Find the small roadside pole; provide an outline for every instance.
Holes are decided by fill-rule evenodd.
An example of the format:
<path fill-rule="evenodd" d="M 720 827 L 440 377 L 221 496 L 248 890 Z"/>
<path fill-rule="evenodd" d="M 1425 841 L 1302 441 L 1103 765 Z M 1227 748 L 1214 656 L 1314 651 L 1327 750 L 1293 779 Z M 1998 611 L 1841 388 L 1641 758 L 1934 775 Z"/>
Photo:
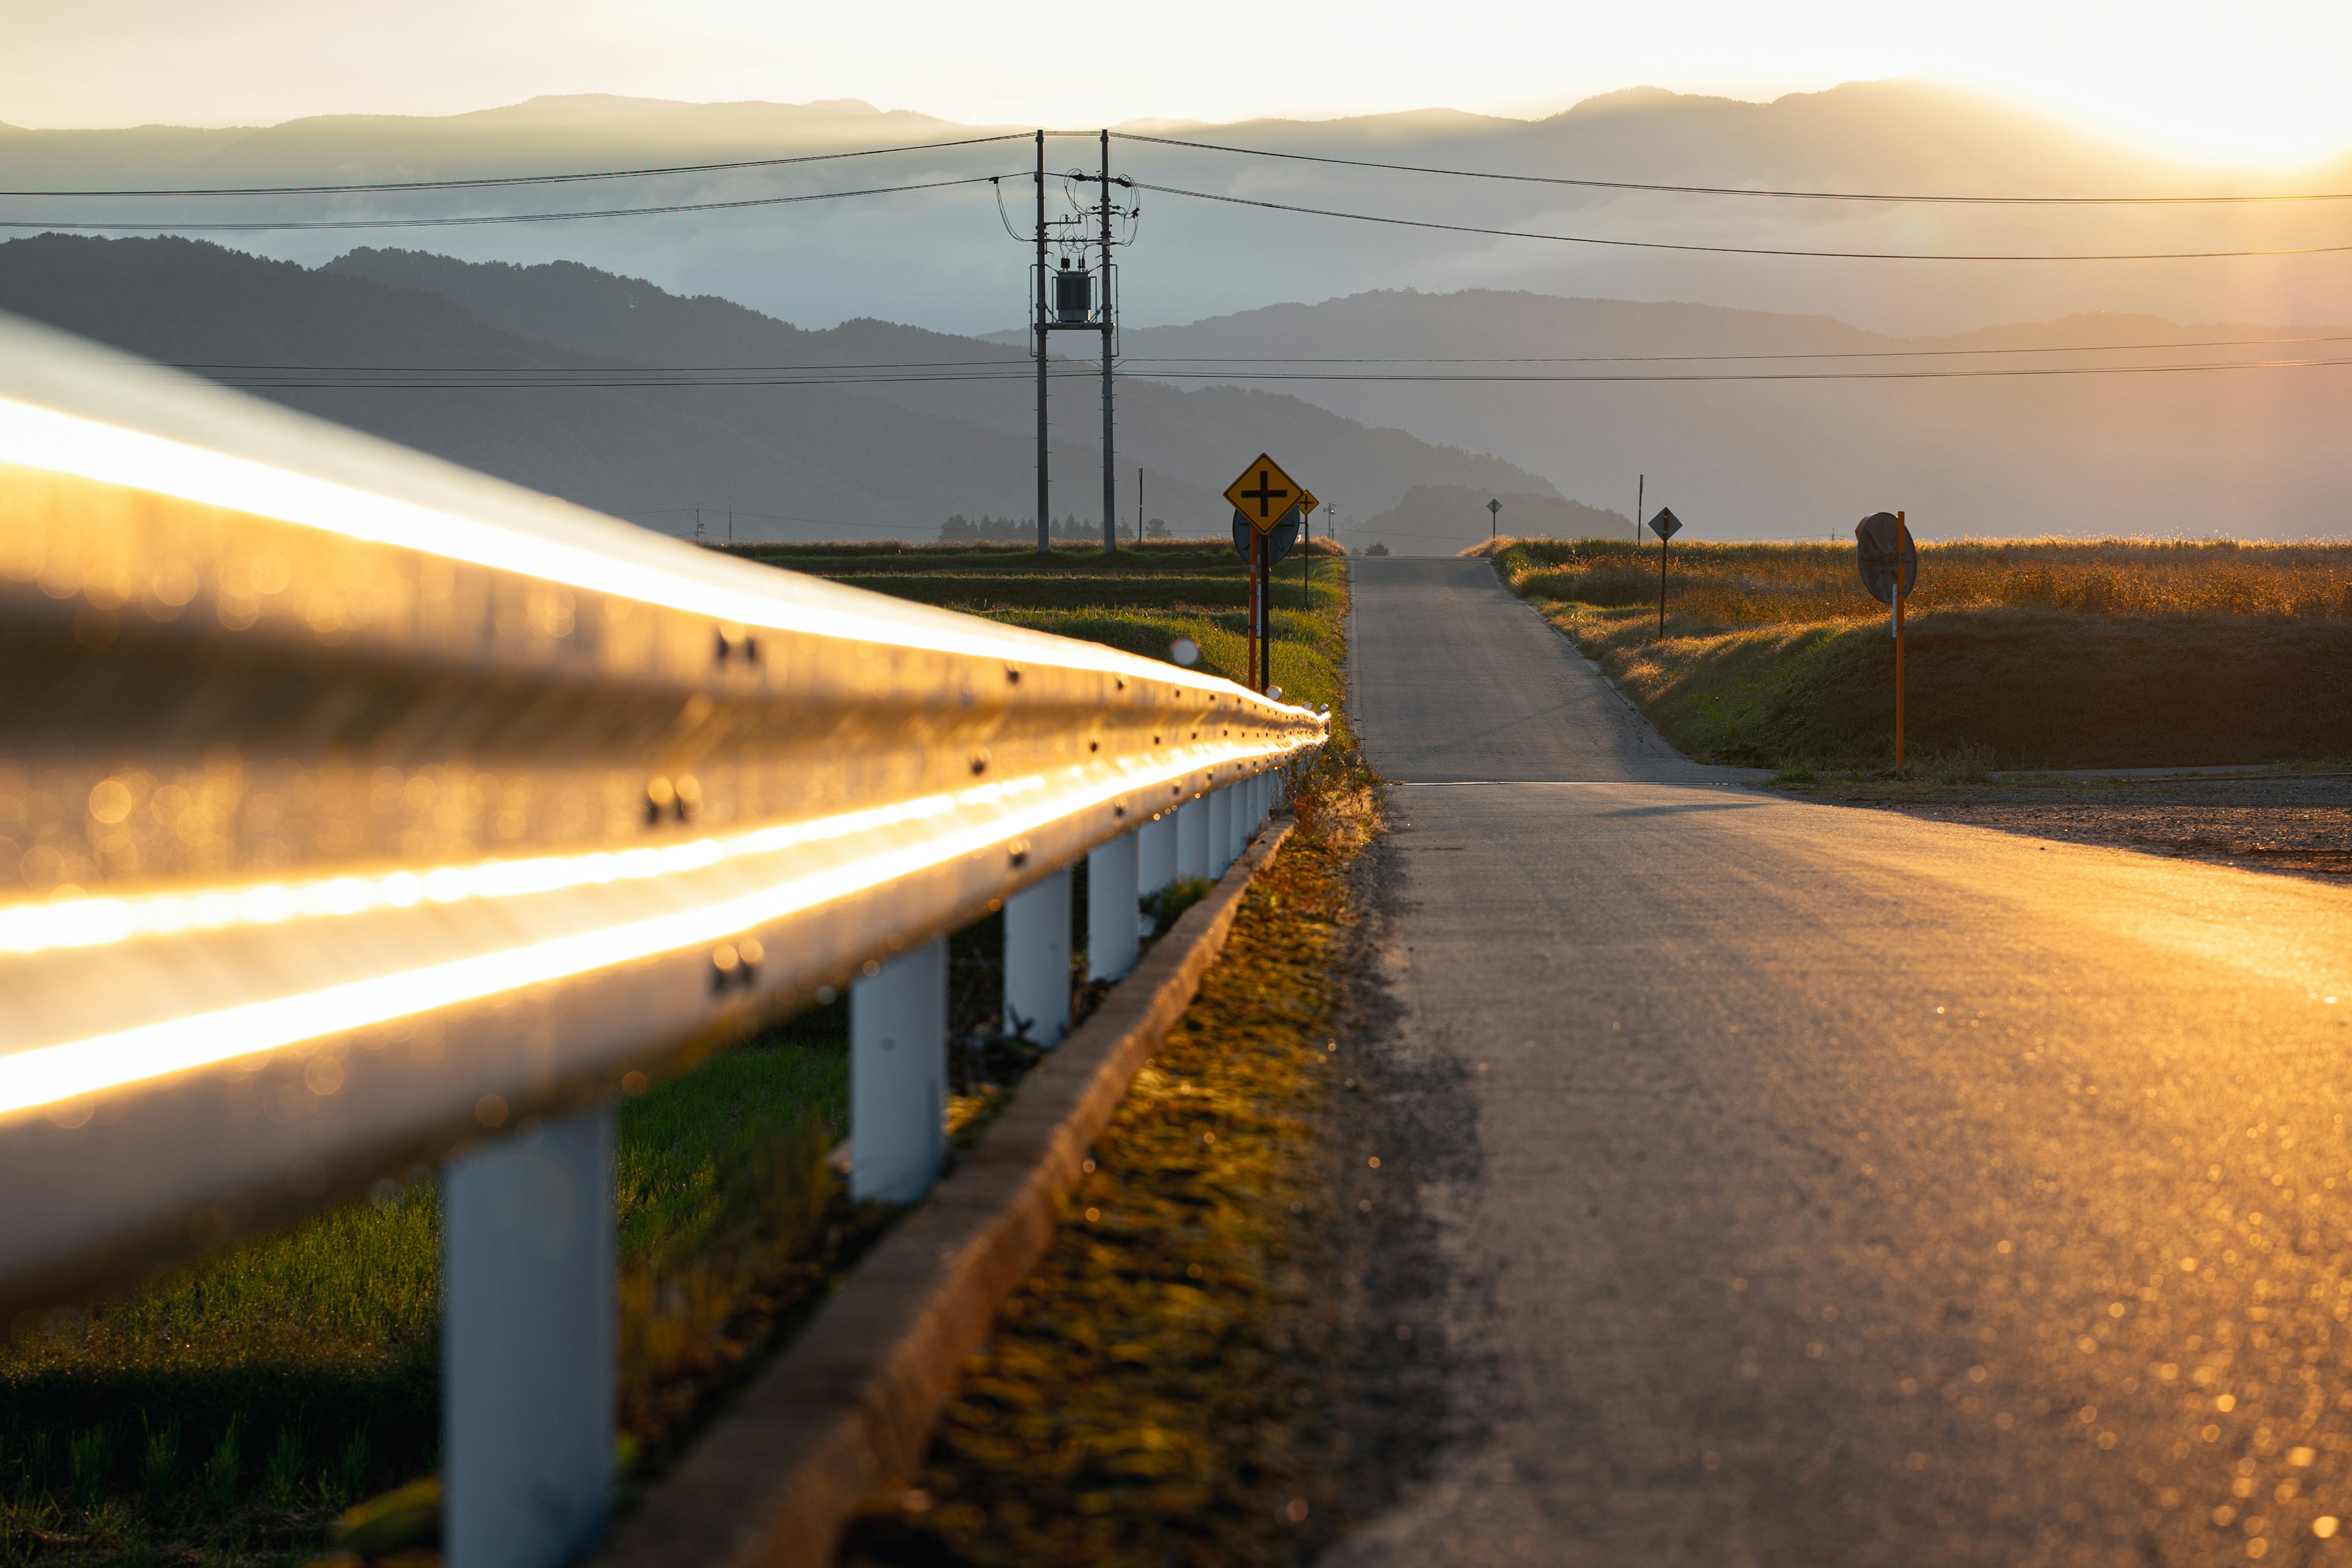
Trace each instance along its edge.
<path fill-rule="evenodd" d="M 1645 500 L 1645 474 L 1637 475 L 1637 503 L 1633 517 L 1633 542 L 1638 550 L 1641 520 Z"/>
<path fill-rule="evenodd" d="M 1899 772 L 1906 764 L 1905 604 L 1916 585 L 1918 563 L 1916 543 L 1908 533 L 1905 512 L 1878 512 L 1864 520 L 1856 526 L 1857 568 L 1867 592 L 1891 608 L 1891 629 L 1895 644 L 1895 766 Z"/>
<path fill-rule="evenodd" d="M 1669 508 L 1663 508 L 1647 524 L 1661 541 L 1661 574 L 1660 600 L 1657 639 L 1663 640 L 1665 625 L 1667 581 L 1667 555 L 1671 538 L 1684 527 Z"/>
<path fill-rule="evenodd" d="M 1490 513 L 1490 544 L 1498 537 L 1498 518 L 1501 504 L 1498 499 L 1490 499 L 1486 508 Z"/>
<path fill-rule="evenodd" d="M 1301 485 L 1298 504 L 1297 545 L 1303 551 L 1307 551 L 1312 537 L 1312 515 L 1321 503 L 1311 490 Z M 1311 569 L 1311 551 L 1302 556 L 1302 608 L 1307 608 L 1309 603 L 1305 580 Z M 1266 626 L 1267 636 L 1271 635 L 1271 588 L 1270 580 L 1267 593 Z M 1286 548 L 1275 555 L 1271 564 L 1278 564 L 1289 552 Z"/>

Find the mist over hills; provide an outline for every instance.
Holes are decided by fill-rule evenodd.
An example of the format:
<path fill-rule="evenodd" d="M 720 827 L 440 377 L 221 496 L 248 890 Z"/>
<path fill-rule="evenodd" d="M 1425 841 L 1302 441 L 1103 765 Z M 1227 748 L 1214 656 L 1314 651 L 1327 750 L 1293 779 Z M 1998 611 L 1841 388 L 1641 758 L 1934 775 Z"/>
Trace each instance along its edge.
<path fill-rule="evenodd" d="M 226 380 L 252 379 L 255 366 L 342 367 L 262 395 L 486 472 L 674 532 L 691 531 L 697 507 L 714 533 L 734 510 L 740 538 L 933 537 L 948 514 L 1034 516 L 1034 379 L 1022 351 L 873 321 L 808 332 L 720 299 L 681 299 L 641 282 L 575 265 L 478 266 L 413 252 L 357 251 L 320 270 L 182 239 L 106 240 L 46 235 L 0 245 L 0 309 Z M 1122 387 L 1118 430 L 1122 523 L 1133 526 L 1136 467 L 1142 466 L 1149 510 L 1181 532 L 1218 532 L 1230 511 L 1215 494 L 1234 469 L 1271 443 L 1307 471 L 1341 471 L 1384 505 L 1422 483 L 1547 490 L 1547 482 L 1508 463 L 1363 425 L 1287 395 L 1236 387 L 1183 390 L 1145 383 Z M 486 372 L 579 374 L 616 366 L 867 365 L 943 361 L 1005 372 L 1002 378 L 934 384 L 479 387 Z M 1097 383 L 1083 365 L 1055 386 L 1054 515 L 1101 516 Z M 434 384 L 406 388 L 333 386 L 355 367 L 414 367 Z"/>
<path fill-rule="evenodd" d="M 1829 316 L 1889 333 L 1950 333 L 1994 321 L 2053 321 L 2084 310 L 2295 323 L 2341 320 L 2342 258 L 2313 255 L 2208 261 L 1918 262 L 1705 255 L 1436 233 L 1227 205 L 1170 189 L 1379 215 L 1601 238 L 1747 247 L 2020 254 L 2240 249 L 2340 242 L 2336 205 L 2055 209 L 1781 200 L 1473 181 L 1245 157 L 1121 140 L 1116 170 L 1165 189 L 1144 192 L 1139 243 L 1125 254 L 1122 298 L 1131 321 L 1172 323 L 1284 301 L 1415 287 L 1680 301 Z M 1024 129 L 965 125 L 855 102 L 689 104 L 590 95 L 540 99 L 468 115 L 330 116 L 248 130 L 0 131 L 0 185 L 17 190 L 356 182 L 625 168 L 905 146 L 1022 130 L 1016 140 L 784 168 L 614 182 L 593 185 L 277 198 L 0 201 L 11 222 L 446 216 L 734 200 L 1003 174 L 1012 227 L 1021 228 L 1033 152 Z M 2200 166 L 2120 144 L 2013 105 L 1919 81 L 1855 83 L 1764 103 L 1632 89 L 1533 121 L 1435 110 L 1304 123 L 1272 120 L 1214 127 L 1137 121 L 1127 130 L 1285 152 L 1482 171 L 1754 189 L 1986 195 L 2149 195 L 2347 189 L 2352 163 L 2258 174 Z M 856 317 L 972 333 L 1017 326 L 1024 305 L 1026 251 L 1002 222 L 989 184 L 727 212 L 436 231 L 433 247 L 469 260 L 571 260 L 650 281 L 677 294 L 716 293 L 781 319 L 823 326 Z M 352 242 L 347 234 L 252 234 L 233 244 L 317 266 Z M 1092 164 L 1092 138 L 1048 141 L 1049 169 Z"/>
<path fill-rule="evenodd" d="M 2255 358 L 2352 359 L 2352 330 L 2225 322 L 2196 324 L 2116 312 L 1989 328 L 1948 338 L 1891 338 L 1836 320 L 1700 306 L 1471 290 L 1450 294 L 1385 291 L 1128 332 L 1130 370 L 1141 375 L 1181 356 L 1200 371 L 1269 369 L 1217 358 L 1292 357 L 1277 374 L 1402 376 L 1406 379 L 1281 381 L 1283 389 L 1361 420 L 1396 424 L 1431 441 L 1471 442 L 1545 477 L 1571 499 L 1629 514 L 1643 474 L 1649 508 L 1669 503 L 1698 538 L 1847 537 L 1855 520 L 1876 510 L 1904 510 L 1922 537 L 2066 533 L 2300 538 L 2352 532 L 2352 364 L 2261 371 L 2161 369 Z M 1438 552 L 1486 537 L 1476 509 L 1442 508 L 1421 539 L 1389 538 L 1391 549 Z M 2044 351 L 2125 344 L 2230 344 L 2284 338 L 2343 340 L 2081 353 Z M 1913 373 L 1936 379 L 1678 379 L 1725 376 L 1804 377 Z M 2142 374 L 2080 374 L 2097 364 L 2145 367 Z M 1360 547 L 1377 532 L 1342 528 L 1341 539 Z M 1349 365 L 1307 363 L 1335 357 L 1391 361 Z M 1591 381 L 1505 380 L 1559 375 Z"/>

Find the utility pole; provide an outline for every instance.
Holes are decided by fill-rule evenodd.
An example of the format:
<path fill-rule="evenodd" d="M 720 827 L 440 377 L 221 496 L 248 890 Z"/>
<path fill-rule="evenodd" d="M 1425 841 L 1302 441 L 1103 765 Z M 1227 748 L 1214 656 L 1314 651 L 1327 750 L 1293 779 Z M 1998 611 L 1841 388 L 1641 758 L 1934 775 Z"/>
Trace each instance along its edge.
<path fill-rule="evenodd" d="M 1101 352 L 1103 437 L 1103 539 L 1106 554 L 1117 551 L 1114 452 L 1113 385 L 1114 338 L 1112 291 L 1110 174 L 1108 169 L 1108 137 L 1107 128 L 1101 131 L 1099 190 L 1100 210 L 1101 296 L 1098 305 L 1102 338 Z"/>
<path fill-rule="evenodd" d="M 1035 332 L 1037 442 L 1036 463 L 1036 507 L 1037 549 L 1043 553 L 1050 549 L 1049 528 L 1047 342 L 1047 283 L 1044 132 L 1040 129 L 1035 136 Z"/>
<path fill-rule="evenodd" d="M 1637 476 L 1637 504 L 1633 521 L 1633 540 L 1638 551 L 1642 521 L 1642 513 L 1644 502 L 1645 474 Z"/>
<path fill-rule="evenodd" d="M 1138 494 L 1138 517 L 1136 541 L 1139 544 L 1142 542 L 1145 532 L 1144 468 L 1139 464 Z"/>

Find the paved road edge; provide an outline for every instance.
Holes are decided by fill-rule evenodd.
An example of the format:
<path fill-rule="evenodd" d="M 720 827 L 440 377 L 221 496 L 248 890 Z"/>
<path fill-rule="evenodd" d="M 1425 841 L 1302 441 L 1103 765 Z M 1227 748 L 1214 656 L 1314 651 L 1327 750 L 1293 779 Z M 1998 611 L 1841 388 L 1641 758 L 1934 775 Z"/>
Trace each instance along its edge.
<path fill-rule="evenodd" d="M 999 1307 L 1053 1242 L 1060 1201 L 1143 1063 L 1184 1012 L 1224 944 L 1249 882 L 1288 837 L 1291 823 L 1275 822 L 1066 1042 L 1029 1075 L 974 1152 L 845 1279 L 797 1343 L 765 1370 L 671 1474 L 655 1486 L 592 1561 L 595 1568 L 824 1568 L 849 1516 L 911 1477 L 963 1361 L 983 1340 Z"/>

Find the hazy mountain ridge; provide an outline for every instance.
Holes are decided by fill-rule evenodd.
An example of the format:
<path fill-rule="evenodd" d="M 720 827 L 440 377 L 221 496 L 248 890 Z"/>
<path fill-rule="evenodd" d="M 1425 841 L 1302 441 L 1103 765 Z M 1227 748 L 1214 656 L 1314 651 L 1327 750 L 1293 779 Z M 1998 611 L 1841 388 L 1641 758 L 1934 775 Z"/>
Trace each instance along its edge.
<path fill-rule="evenodd" d="M 930 537 L 950 512 L 1034 515 L 1034 392 L 1020 352 L 870 321 L 811 333 L 719 300 L 684 300 L 585 268 L 478 268 L 411 253 L 356 253 L 336 269 L 312 270 L 188 240 L 104 240 L 50 236 L 0 244 L 0 307 L 157 359 L 190 365 L 413 366 L 437 369 L 591 369 L 623 364 L 820 363 L 931 358 L 1004 360 L 1016 378 L 963 389 L 845 386 L 496 389 L 275 389 L 262 395 L 536 489 L 677 531 L 690 531 L 695 506 L 715 531 L 734 509 L 745 537 Z M 1312 405 L 1244 389 L 1136 387 L 1122 443 L 1121 521 L 1133 522 L 1132 461 L 1150 466 L 1146 500 L 1181 531 L 1215 531 L 1228 511 L 1214 492 L 1259 447 L 1242 445 L 1272 429 L 1315 471 L 1349 468 L 1369 500 L 1376 476 L 1381 505 L 1418 482 L 1467 481 L 1540 489 L 1544 482 L 1507 463 L 1365 427 Z M 1100 517 L 1099 419 L 1089 377 L 1056 385 L 1054 514 Z M 463 292 L 501 321 L 525 321 L 560 342 L 487 322 L 444 292 L 369 277 L 368 268 Z"/>
<path fill-rule="evenodd" d="M 1130 321 L 1183 321 L 1255 307 L 1274 297 L 1324 299 L 1409 285 L 1446 292 L 1481 287 L 1570 296 L 1691 300 L 1793 314 L 1824 314 L 1887 331 L 1950 332 L 1992 321 L 2051 320 L 2088 310 L 2299 321 L 2340 316 L 2340 268 L 2328 257 L 2159 263 L 1900 263 L 1642 251 L 1385 227 L 1213 204 L 1153 191 L 1123 276 Z M 1239 146 L 1517 174 L 1757 188 L 1962 194 L 2137 195 L 2346 188 L 2352 159 L 2296 171 L 2223 169 L 2152 154 L 2017 106 L 1922 82 L 1864 82 L 1757 103 L 1639 89 L 1601 95 L 1543 120 L 1518 121 L 1437 110 L 1325 121 L 1133 122 L 1134 129 Z M 1007 131 L 860 104 L 692 104 L 583 95 L 442 117 L 329 116 L 247 131 L 22 132 L 0 135 L 0 184 L 11 188 L 386 180 L 638 167 L 954 141 Z M 1865 251 L 2059 252 L 2255 248 L 2329 241 L 2334 219 L 2312 206 L 2025 209 L 1710 197 L 1377 173 L 1116 142 L 1117 171 L 1171 188 L 1538 233 L 1685 244 Z M 715 293 L 784 320 L 818 324 L 866 316 L 976 333 L 1019 324 L 1027 258 L 984 184 L 805 205 L 435 233 L 435 247 L 469 259 L 538 263 L 562 257 L 686 294 Z M 785 168 L 526 189 L 317 197 L 0 203 L 7 217 L 106 219 L 478 214 L 739 199 L 987 175 L 1012 176 L 1007 205 L 1018 227 L 1033 152 L 1024 133 L 1011 141 Z M 239 245 L 318 265 L 350 243 L 340 234 L 253 234 Z M 1092 164 L 1096 149 L 1084 138 L 1048 142 L 1050 170 Z"/>
<path fill-rule="evenodd" d="M 1435 553 L 1495 535 L 1547 538 L 1626 537 L 1633 528 L 1630 515 L 1550 495 L 1496 494 L 1461 486 L 1415 486 L 1397 505 L 1341 531 L 1360 549 L 1380 542 L 1397 554 Z M 1499 512 L 1489 513 L 1489 501 L 1500 501 Z"/>
<path fill-rule="evenodd" d="M 1474 440 L 1587 502 L 1630 507 L 1643 475 L 1649 508 L 1670 503 L 1698 537 L 1831 537 L 1873 510 L 1906 510 L 1922 536 L 2095 533 L 2307 537 L 2352 531 L 2352 458 L 2339 434 L 2352 417 L 2352 366 L 2266 371 L 2173 371 L 2160 367 L 2277 357 L 2352 359 L 2352 342 L 2174 348 L 2091 354 L 2014 353 L 2025 348 L 2347 336 L 2352 329 L 2199 323 L 2111 313 L 1984 328 L 1953 338 L 1892 338 L 1834 321 L 1689 305 L 1475 290 L 1444 296 L 1391 290 L 1128 333 L 1131 369 L 1148 374 L 1151 356 L 1491 356 L 1486 363 L 1363 366 L 1440 376 L 1592 376 L 1592 381 L 1289 381 L 1284 389 L 1368 423 L 1397 424 L 1435 442 Z M 2103 363 L 2149 367 L 2144 374 L 2085 375 L 2074 370 Z M 1468 526 L 1421 546 L 1433 551 L 1484 536 Z M 1882 376 L 1923 372 L 1924 379 L 1676 379 Z"/>

